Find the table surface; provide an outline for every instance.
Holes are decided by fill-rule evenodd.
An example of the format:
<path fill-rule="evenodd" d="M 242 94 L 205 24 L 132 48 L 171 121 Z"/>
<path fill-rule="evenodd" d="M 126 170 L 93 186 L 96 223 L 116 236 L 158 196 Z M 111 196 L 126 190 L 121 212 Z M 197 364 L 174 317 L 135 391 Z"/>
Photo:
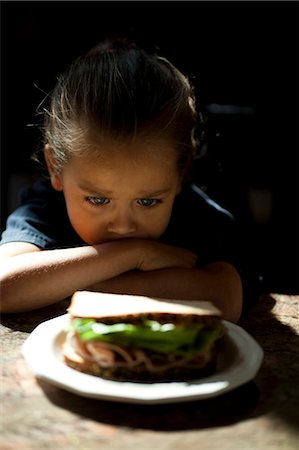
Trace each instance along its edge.
<path fill-rule="evenodd" d="M 63 390 L 45 381 L 36 379 L 21 353 L 21 346 L 33 329 L 42 322 L 65 313 L 68 301 L 32 312 L 2 316 L 1 331 L 1 372 L 0 449 L 5 450 L 61 449 L 76 450 L 120 449 L 124 450 L 163 449 L 239 450 L 298 449 L 299 435 L 298 367 L 299 363 L 298 353 L 299 331 L 298 310 L 299 296 L 271 294 L 262 296 L 239 323 L 264 349 L 264 358 L 260 369 L 254 380 L 231 391 L 210 399 L 159 405 L 140 405 L 89 399 Z"/>

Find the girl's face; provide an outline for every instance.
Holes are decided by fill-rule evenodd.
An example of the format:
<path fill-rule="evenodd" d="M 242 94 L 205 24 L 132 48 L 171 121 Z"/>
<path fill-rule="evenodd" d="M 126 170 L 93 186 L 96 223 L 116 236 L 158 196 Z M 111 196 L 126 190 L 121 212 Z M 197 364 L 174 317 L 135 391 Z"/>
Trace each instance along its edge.
<path fill-rule="evenodd" d="M 174 201 L 181 188 L 181 177 L 177 168 L 177 153 L 171 144 L 156 140 L 149 142 L 144 142 L 140 140 L 133 143 L 118 145 L 107 143 L 101 147 L 101 157 L 93 160 L 86 157 L 74 156 L 58 175 L 53 168 L 53 160 L 50 149 L 46 150 L 46 157 L 53 187 L 57 190 L 63 191 L 65 197 L 68 214 L 73 227 L 77 233 L 87 244 L 92 245 L 123 238 L 133 238 L 158 239 L 164 232 L 169 222 Z"/>

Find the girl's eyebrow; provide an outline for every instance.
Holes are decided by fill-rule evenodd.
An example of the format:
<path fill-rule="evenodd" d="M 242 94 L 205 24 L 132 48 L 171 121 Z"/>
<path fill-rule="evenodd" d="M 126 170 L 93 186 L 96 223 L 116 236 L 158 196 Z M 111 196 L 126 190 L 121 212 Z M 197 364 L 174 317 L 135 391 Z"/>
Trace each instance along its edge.
<path fill-rule="evenodd" d="M 92 185 L 87 182 L 80 182 L 78 185 L 80 189 L 81 189 L 94 195 L 98 195 L 100 194 L 106 196 L 111 196 L 113 193 L 113 191 L 96 187 Z M 139 197 L 149 198 L 156 197 L 158 196 L 167 194 L 172 189 L 167 187 L 168 188 L 161 189 L 156 191 L 152 191 L 142 190 L 138 192 Z"/>
<path fill-rule="evenodd" d="M 80 182 L 79 184 L 78 182 L 78 187 L 83 190 L 92 194 L 96 195 L 100 193 L 109 196 L 107 195 L 112 195 L 113 193 L 112 191 L 105 189 L 98 188 L 92 185 L 87 182 Z"/>
<path fill-rule="evenodd" d="M 161 196 L 159 195 L 167 194 L 172 189 L 168 188 L 166 188 L 156 191 L 152 192 L 143 190 L 141 191 L 139 191 L 139 195 L 145 197 L 150 197 L 148 198 L 154 197 Z"/>

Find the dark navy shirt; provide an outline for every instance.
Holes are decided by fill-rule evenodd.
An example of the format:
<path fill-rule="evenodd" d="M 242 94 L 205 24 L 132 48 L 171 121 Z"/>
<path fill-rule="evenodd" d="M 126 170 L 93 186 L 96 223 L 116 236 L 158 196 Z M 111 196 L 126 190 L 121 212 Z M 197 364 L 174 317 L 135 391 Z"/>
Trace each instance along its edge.
<path fill-rule="evenodd" d="M 213 201 L 200 189 L 195 184 L 185 188 L 176 198 L 169 224 L 160 241 L 168 244 L 193 250 L 198 256 L 199 265 L 203 265 L 209 262 L 223 260 L 237 265 L 235 258 L 234 220 L 232 215 Z M 26 242 L 34 244 L 42 249 L 54 249 L 86 245 L 73 229 L 68 217 L 63 193 L 55 191 L 48 180 L 43 179 L 38 181 L 21 192 L 20 205 L 8 218 L 6 228 L 2 235 L 0 244 L 11 242 Z"/>

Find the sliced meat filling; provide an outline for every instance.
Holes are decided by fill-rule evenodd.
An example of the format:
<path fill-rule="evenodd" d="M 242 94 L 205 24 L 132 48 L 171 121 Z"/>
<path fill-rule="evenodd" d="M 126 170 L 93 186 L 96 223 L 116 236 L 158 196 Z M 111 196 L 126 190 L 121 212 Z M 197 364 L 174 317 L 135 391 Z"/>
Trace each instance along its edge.
<path fill-rule="evenodd" d="M 160 353 L 138 348 L 121 347 L 113 343 L 98 341 L 83 342 L 75 331 L 68 331 L 67 336 L 68 342 L 77 353 L 86 360 L 93 361 L 103 368 L 119 368 L 121 367 L 130 369 L 138 366 L 146 368 L 149 372 L 157 372 L 166 370 L 171 368 L 175 368 L 183 366 L 190 369 L 203 367 L 211 360 L 212 354 L 211 349 L 204 352 L 199 352 L 195 357 L 189 358 L 180 355 Z"/>

